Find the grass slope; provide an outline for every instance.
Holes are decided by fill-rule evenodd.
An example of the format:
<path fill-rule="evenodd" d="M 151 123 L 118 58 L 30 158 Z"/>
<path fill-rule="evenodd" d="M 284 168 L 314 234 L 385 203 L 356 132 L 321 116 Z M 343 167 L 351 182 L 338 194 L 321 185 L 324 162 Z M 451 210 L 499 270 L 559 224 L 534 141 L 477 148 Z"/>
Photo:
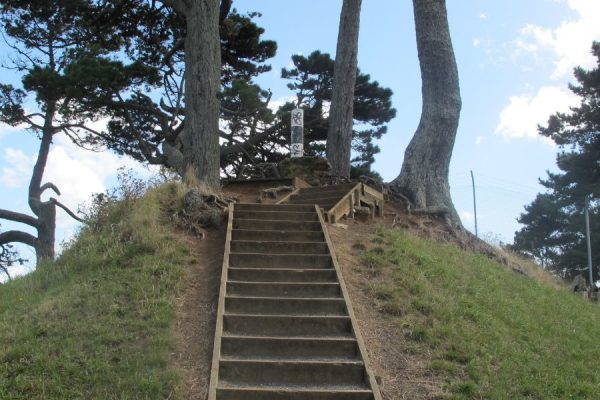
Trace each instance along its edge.
<path fill-rule="evenodd" d="M 172 397 L 176 393 L 179 373 L 168 365 L 169 352 L 173 345 L 170 334 L 171 324 L 174 319 L 174 302 L 179 284 L 192 260 L 189 249 L 179 241 L 160 211 L 162 203 L 180 195 L 181 187 L 173 183 L 149 190 L 141 199 L 128 193 L 122 201 L 108 201 L 96 208 L 92 225 L 84 230 L 55 263 L 43 266 L 33 273 L 0 287 L 0 399 L 155 399 Z"/>
<path fill-rule="evenodd" d="M 512 272 L 483 256 L 463 251 L 452 245 L 421 239 L 404 231 L 380 229 L 371 246 L 362 254 L 362 261 L 371 267 L 375 275 L 371 289 L 385 314 L 395 322 L 400 332 L 410 339 L 411 352 L 433 354 L 428 367 L 434 375 L 444 377 L 451 398 L 470 399 L 597 399 L 600 392 L 600 374 L 597 369 L 600 358 L 600 307 L 563 290 L 558 290 L 536 280 Z"/>

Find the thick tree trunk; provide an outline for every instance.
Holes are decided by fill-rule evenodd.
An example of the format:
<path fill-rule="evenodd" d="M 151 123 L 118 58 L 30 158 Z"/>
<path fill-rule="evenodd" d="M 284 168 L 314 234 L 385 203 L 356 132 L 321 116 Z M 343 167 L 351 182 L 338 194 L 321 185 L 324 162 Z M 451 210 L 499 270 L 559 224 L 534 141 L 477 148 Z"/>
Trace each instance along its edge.
<path fill-rule="evenodd" d="M 219 0 L 195 0 L 189 2 L 189 6 L 186 10 L 187 33 L 185 43 L 185 101 L 186 117 L 183 135 L 183 146 L 184 156 L 187 164 L 195 168 L 196 174 L 200 181 L 215 189 L 219 186 L 220 167 L 219 158 L 219 102 L 217 97 L 220 85 L 220 70 L 221 66 L 219 24 L 220 4 Z"/>
<path fill-rule="evenodd" d="M 423 99 L 421 119 L 415 134 L 405 152 L 404 160 L 400 174 L 392 183 L 392 187 L 406 196 L 420 209 L 445 209 L 453 225 L 462 228 L 462 224 L 451 200 L 449 188 L 449 166 L 458 126 L 461 104 L 458 73 L 449 30 L 445 0 L 413 0 L 418 51 L 422 80 L 422 95 Z"/>
<path fill-rule="evenodd" d="M 37 263 L 38 267 L 43 260 L 53 260 L 55 255 L 55 241 L 56 219 L 56 205 L 52 202 L 45 202 L 40 205 L 39 222 L 37 230 L 36 253 Z"/>
<path fill-rule="evenodd" d="M 333 90 L 329 119 L 329 128 L 327 140 L 327 158 L 331 165 L 333 174 L 341 176 L 350 177 L 350 165 L 353 119 L 353 105 L 357 66 L 358 43 L 361 5 L 361 0 L 344 0 L 340 18 L 339 31 L 334 69 Z"/>

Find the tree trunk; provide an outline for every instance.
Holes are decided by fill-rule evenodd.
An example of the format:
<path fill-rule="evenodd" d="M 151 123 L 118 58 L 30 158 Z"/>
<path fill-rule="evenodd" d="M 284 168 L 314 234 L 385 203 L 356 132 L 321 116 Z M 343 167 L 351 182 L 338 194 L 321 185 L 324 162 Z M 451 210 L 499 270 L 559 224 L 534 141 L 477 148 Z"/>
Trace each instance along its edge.
<path fill-rule="evenodd" d="M 458 73 L 449 30 L 445 0 L 413 0 L 418 51 L 422 80 L 422 111 L 420 123 L 412 139 L 405 152 L 404 160 L 400 174 L 392 183 L 392 187 L 410 199 L 419 209 L 442 208 L 446 210 L 451 223 L 457 227 L 463 228 L 450 196 L 449 185 L 449 166 L 458 126 L 461 104 Z"/>
<path fill-rule="evenodd" d="M 361 0 L 344 0 L 340 18 L 338 38 L 334 68 L 333 89 L 329 118 L 329 127 L 327 141 L 327 158 L 331 165 L 333 174 L 346 177 L 350 176 L 350 165 L 353 119 L 353 105 L 357 66 L 358 43 L 361 5 Z"/>
<path fill-rule="evenodd" d="M 53 123 L 55 115 L 56 106 L 55 102 L 49 102 L 45 114 L 45 119 L 37 158 L 33 170 L 28 190 L 28 203 L 33 213 L 39 216 L 39 212 L 42 181 L 52 142 L 53 136 Z"/>
<path fill-rule="evenodd" d="M 220 4 L 219 0 L 195 0 L 189 2 L 189 6 L 186 11 L 187 33 L 185 43 L 185 101 L 186 117 L 183 135 L 184 155 L 187 164 L 193 167 L 199 180 L 212 188 L 218 188 L 220 172 L 219 153 L 219 102 L 217 97 L 220 85 L 220 70 L 221 66 L 219 24 Z"/>
<path fill-rule="evenodd" d="M 55 255 L 55 240 L 56 218 L 56 206 L 52 201 L 41 203 L 39 210 L 40 210 L 39 217 L 39 224 L 37 230 L 36 255 L 38 267 L 43 260 L 53 260 Z"/>

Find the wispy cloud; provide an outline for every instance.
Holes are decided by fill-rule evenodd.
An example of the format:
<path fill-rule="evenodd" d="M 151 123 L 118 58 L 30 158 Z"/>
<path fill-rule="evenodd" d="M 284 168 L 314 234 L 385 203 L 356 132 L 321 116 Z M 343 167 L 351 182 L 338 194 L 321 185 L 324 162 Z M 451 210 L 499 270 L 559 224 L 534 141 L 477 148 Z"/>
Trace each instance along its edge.
<path fill-rule="evenodd" d="M 582 66 L 588 68 L 594 66 L 595 61 L 590 52 L 592 41 L 600 39 L 600 24 L 598 20 L 600 13 L 600 0 L 558 0 L 559 3 L 564 3 L 576 14 L 576 18 L 563 20 L 558 27 L 544 27 L 532 24 L 525 25 L 520 31 L 519 37 L 514 40 L 515 49 L 515 57 L 518 58 L 518 53 L 527 53 L 534 56 L 538 61 L 542 61 L 545 57 L 549 56 L 554 66 L 551 79 L 559 79 L 569 75 L 575 66 Z"/>

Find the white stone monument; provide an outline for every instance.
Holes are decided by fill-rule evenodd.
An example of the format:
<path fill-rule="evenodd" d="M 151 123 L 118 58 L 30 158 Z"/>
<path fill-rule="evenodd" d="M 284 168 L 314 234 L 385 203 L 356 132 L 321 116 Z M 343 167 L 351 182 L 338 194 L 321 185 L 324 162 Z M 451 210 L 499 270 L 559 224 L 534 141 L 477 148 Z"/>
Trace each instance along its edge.
<path fill-rule="evenodd" d="M 291 141 L 290 152 L 292 158 L 301 157 L 303 156 L 303 110 L 299 108 L 295 108 L 291 113 Z"/>

